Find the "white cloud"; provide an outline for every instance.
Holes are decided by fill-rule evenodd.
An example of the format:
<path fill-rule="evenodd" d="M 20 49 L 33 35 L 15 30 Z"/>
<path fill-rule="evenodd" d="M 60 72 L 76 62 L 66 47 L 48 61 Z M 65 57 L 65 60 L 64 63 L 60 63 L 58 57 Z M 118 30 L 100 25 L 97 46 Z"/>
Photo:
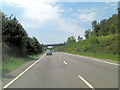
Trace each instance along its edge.
<path fill-rule="evenodd" d="M 117 3 L 113 3 L 111 4 L 112 8 L 113 6 L 117 6 L 119 4 Z"/>
<path fill-rule="evenodd" d="M 104 1 L 107 5 L 108 4 L 112 2 L 118 2 L 120 0 L 103 0 L 103 3 Z M 101 1 L 102 3 L 102 0 Z"/>
<path fill-rule="evenodd" d="M 37 28 L 43 25 L 47 22 L 49 22 L 58 18 L 59 18 L 60 14 L 58 13 L 64 10 L 60 10 L 58 6 L 57 5 L 56 7 L 54 2 L 58 0 L 48 0 L 50 1 L 46 0 L 6 0 L 8 1 L 2 0 L 3 3 L 16 7 L 21 8 L 23 9 L 22 16 L 24 19 L 22 22 L 23 25 L 27 27 L 28 26 L 32 28 Z"/>
<path fill-rule="evenodd" d="M 74 20 L 68 21 L 64 19 L 60 19 L 62 20 L 59 20 L 58 24 L 59 22 L 59 24 L 58 28 L 65 31 L 69 32 L 76 35 L 81 35 L 82 36 L 85 29 L 82 28 L 75 23 Z"/>
<path fill-rule="evenodd" d="M 57 1 L 55 0 L 48 0 L 50 1 L 46 0 L 8 0 L 6 1 L 4 0 L 2 1 L 10 5 L 17 7 L 23 8 L 24 10 L 23 15 L 25 18 L 37 21 L 41 21 L 41 22 L 51 19 L 56 18 L 58 15 L 58 9 L 60 9 L 56 6 L 52 6 L 51 3 Z"/>
<path fill-rule="evenodd" d="M 78 35 L 78 34 L 83 35 L 84 29 L 83 29 L 77 25 L 77 24 L 70 21 L 64 19 L 60 17 L 60 12 L 64 12 L 65 11 L 64 9 L 60 9 L 60 6 L 56 6 L 55 3 L 58 0 L 6 0 L 8 1 L 2 0 L 3 3 L 8 3 L 6 4 L 11 5 L 15 7 L 21 8 L 23 9 L 23 13 L 21 14 L 24 16 L 20 16 L 24 18 L 23 22 L 22 20 L 21 22 L 24 27 L 31 28 L 38 28 L 42 26 L 42 25 L 46 25 L 47 22 L 50 22 L 52 25 L 52 23 L 56 25 L 60 30 L 64 30 L 64 31 Z M 85 21 L 89 20 L 91 19 L 85 18 L 81 13 L 80 18 L 81 19 L 85 19 Z M 71 11 L 74 9 L 70 8 L 69 11 Z M 92 14 L 88 15 L 89 16 L 94 15 Z"/>
<path fill-rule="evenodd" d="M 23 15 L 25 18 L 33 20 L 33 21 L 41 23 L 46 21 L 49 20 L 55 19 L 59 17 L 58 8 L 56 7 L 52 7 L 51 5 L 44 3 L 39 4 L 41 5 L 35 6 L 32 8 L 26 8 L 24 14 Z"/>
<path fill-rule="evenodd" d="M 93 7 L 89 9 L 78 9 L 77 11 L 80 13 L 89 13 L 95 11 L 99 10 L 98 9 L 94 7 Z"/>
<path fill-rule="evenodd" d="M 108 9 L 110 7 L 106 7 L 103 9 Z"/>
<path fill-rule="evenodd" d="M 108 4 L 111 2 L 109 1 L 104 2 L 107 4 Z"/>
<path fill-rule="evenodd" d="M 79 15 L 80 20 L 84 22 L 93 21 L 95 19 L 96 13 L 94 12 L 90 12 L 92 13 L 84 13 Z"/>
<path fill-rule="evenodd" d="M 58 11 L 63 12 L 66 10 L 62 9 Z"/>
<path fill-rule="evenodd" d="M 99 11 L 97 8 L 93 7 L 89 9 L 79 9 L 77 10 L 78 14 L 73 14 L 78 17 L 78 20 L 79 18 L 82 22 L 86 22 L 93 21 L 96 17 L 97 13 L 95 13 Z"/>
<path fill-rule="evenodd" d="M 66 11 L 69 12 L 73 11 L 73 8 L 70 8 Z"/>

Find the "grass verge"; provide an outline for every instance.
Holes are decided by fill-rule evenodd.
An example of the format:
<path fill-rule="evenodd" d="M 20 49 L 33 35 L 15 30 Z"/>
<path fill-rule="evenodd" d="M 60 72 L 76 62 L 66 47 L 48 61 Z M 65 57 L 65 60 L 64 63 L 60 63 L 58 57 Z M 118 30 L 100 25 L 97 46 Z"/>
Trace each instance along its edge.
<path fill-rule="evenodd" d="M 35 59 L 41 54 L 36 54 L 38 55 L 30 55 L 24 58 L 16 57 L 7 55 L 3 55 L 2 62 L 2 73 L 3 75 L 8 73 L 9 72 L 10 72 L 16 69 L 22 65 L 23 64 L 27 62 L 33 60 L 31 59 Z"/>
<path fill-rule="evenodd" d="M 103 54 L 91 53 L 84 53 L 69 51 L 71 52 L 67 52 L 65 53 L 69 53 L 73 54 L 86 56 L 98 58 L 111 60 L 116 61 L 118 61 L 118 55 L 107 54 Z"/>

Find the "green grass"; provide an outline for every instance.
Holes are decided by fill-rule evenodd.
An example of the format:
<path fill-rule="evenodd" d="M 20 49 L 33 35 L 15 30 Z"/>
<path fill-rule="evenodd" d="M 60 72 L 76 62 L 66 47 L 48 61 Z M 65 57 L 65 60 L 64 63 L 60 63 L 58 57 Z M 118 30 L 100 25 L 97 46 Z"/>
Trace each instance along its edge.
<path fill-rule="evenodd" d="M 102 54 L 90 53 L 84 53 L 69 51 L 71 52 L 65 52 L 68 53 L 80 55 L 92 57 L 98 58 L 111 60 L 116 61 L 118 61 L 118 55 L 106 54 Z"/>
<path fill-rule="evenodd" d="M 23 64 L 27 62 L 33 60 L 31 59 L 35 59 L 41 54 L 35 55 L 30 55 L 24 58 L 20 58 L 19 56 L 19 58 L 17 57 L 6 55 L 4 53 L 2 61 L 2 73 L 3 75 L 16 69 L 22 65 Z"/>

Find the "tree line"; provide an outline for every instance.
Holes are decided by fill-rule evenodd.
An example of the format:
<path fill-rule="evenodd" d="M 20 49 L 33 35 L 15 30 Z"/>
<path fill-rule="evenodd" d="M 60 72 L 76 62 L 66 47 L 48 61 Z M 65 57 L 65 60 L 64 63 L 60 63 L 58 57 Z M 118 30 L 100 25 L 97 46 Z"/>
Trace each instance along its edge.
<path fill-rule="evenodd" d="M 104 19 L 99 22 L 98 23 L 95 19 L 91 24 L 92 24 L 92 30 L 90 30 L 90 29 L 85 31 L 85 37 L 86 39 L 90 37 L 90 36 L 94 36 L 93 35 L 97 37 L 100 36 L 106 36 L 114 34 L 118 34 L 118 14 L 114 14 L 113 16 L 108 19 Z"/>
<path fill-rule="evenodd" d="M 98 22 L 95 20 L 91 23 L 92 27 L 92 31 L 91 29 L 85 30 L 84 36 L 86 40 L 87 39 L 92 36 L 97 37 L 106 36 L 116 34 L 118 34 L 118 14 L 114 14 L 113 16 L 108 19 L 104 19 L 99 22 Z M 77 41 L 74 36 L 71 36 L 70 38 L 69 36 L 66 42 L 68 44 L 75 42 L 78 42 L 76 41 L 80 42 L 84 39 L 82 38 L 84 37 L 78 36 Z"/>
<path fill-rule="evenodd" d="M 42 52 L 42 46 L 39 42 L 35 37 L 29 37 L 27 33 L 23 27 L 16 18 L 17 17 L 15 17 L 12 15 L 9 17 L 3 13 L 2 14 L 2 36 L 3 48 L 7 49 L 7 47 L 11 48 L 4 53 L 10 53 L 8 54 L 14 53 L 18 56 L 24 56 L 32 54 L 37 54 Z"/>
<path fill-rule="evenodd" d="M 109 54 L 114 54 L 112 55 L 120 54 L 120 51 L 118 51 L 118 48 L 120 45 L 118 42 L 119 31 L 118 28 L 118 14 L 114 14 L 113 16 L 108 19 L 104 19 L 99 22 L 98 22 L 95 20 L 91 23 L 92 27 L 92 29 L 85 30 L 84 36 L 85 36 L 85 39 L 82 39 L 84 38 L 80 36 L 79 35 L 77 39 L 73 36 L 67 38 L 67 41 L 65 41 L 66 45 L 62 46 L 55 47 L 53 48 L 57 50 L 58 51 L 62 51 L 67 52 L 67 51 L 71 52 L 69 51 L 78 52 L 94 53 Z"/>

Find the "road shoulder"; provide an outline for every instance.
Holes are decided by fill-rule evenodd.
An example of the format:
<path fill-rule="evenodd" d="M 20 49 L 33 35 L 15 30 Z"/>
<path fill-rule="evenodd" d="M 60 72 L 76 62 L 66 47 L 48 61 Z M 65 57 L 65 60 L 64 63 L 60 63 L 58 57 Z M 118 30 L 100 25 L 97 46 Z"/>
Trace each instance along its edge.
<path fill-rule="evenodd" d="M 117 61 L 110 60 L 108 59 L 98 58 L 90 56 L 79 55 L 71 53 L 63 52 L 59 52 L 62 53 L 70 55 L 83 57 L 90 58 L 92 61 L 92 59 L 96 59 L 100 61 L 108 62 L 118 64 L 120 63 Z"/>
<path fill-rule="evenodd" d="M 37 60 L 32 60 L 30 61 L 26 63 L 25 63 L 15 70 L 9 73 L 2 76 L 2 86 L 4 86 L 12 80 L 22 72 L 26 69 Z M 39 57 L 38 55 L 38 59 L 42 56 L 41 54 Z"/>

